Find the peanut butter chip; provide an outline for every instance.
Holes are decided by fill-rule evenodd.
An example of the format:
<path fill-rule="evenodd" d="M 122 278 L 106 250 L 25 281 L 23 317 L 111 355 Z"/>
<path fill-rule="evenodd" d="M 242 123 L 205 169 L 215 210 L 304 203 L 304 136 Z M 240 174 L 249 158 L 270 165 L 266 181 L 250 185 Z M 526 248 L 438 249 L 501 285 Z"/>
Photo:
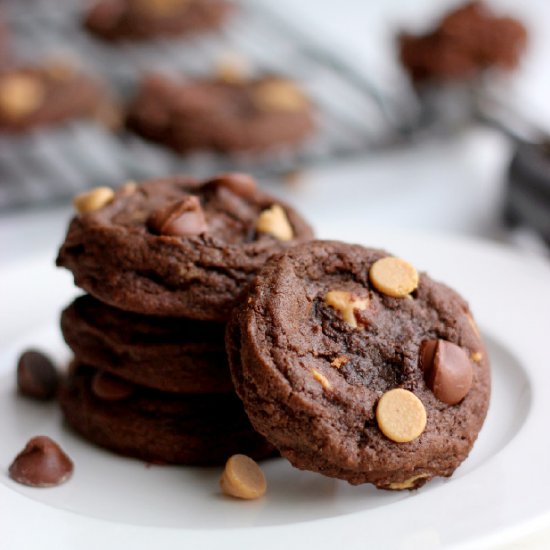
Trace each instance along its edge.
<path fill-rule="evenodd" d="M 481 362 L 483 356 L 481 352 L 473 352 L 470 356 L 471 360 L 477 363 Z"/>
<path fill-rule="evenodd" d="M 293 230 L 284 209 L 279 205 L 276 204 L 271 207 L 263 211 L 259 216 L 256 223 L 256 230 L 260 233 L 270 234 L 279 240 L 284 241 L 291 240 L 294 236 Z"/>
<path fill-rule="evenodd" d="M 264 474 L 256 462 L 247 456 L 240 454 L 235 454 L 227 462 L 223 473 L 220 480 L 220 486 L 224 494 L 238 498 L 250 500 L 263 496 L 266 491 L 267 486 Z"/>
<path fill-rule="evenodd" d="M 259 108 L 270 111 L 286 111 L 293 112 L 302 110 L 306 108 L 308 103 L 306 98 L 296 85 L 289 81 L 285 80 L 269 80 L 259 84 L 254 91 L 253 99 Z"/>
<path fill-rule="evenodd" d="M 110 203 L 114 197 L 114 191 L 108 187 L 98 187 L 88 192 L 85 192 L 78 195 L 73 199 L 73 203 L 77 211 L 82 214 L 100 209 Z"/>
<path fill-rule="evenodd" d="M 122 193 L 127 196 L 132 194 L 137 190 L 138 186 L 136 182 L 132 180 L 128 180 L 120 188 Z"/>
<path fill-rule="evenodd" d="M 233 53 L 227 53 L 217 62 L 216 73 L 219 79 L 230 84 L 238 84 L 246 81 L 251 73 L 250 66 L 246 58 Z"/>
<path fill-rule="evenodd" d="M 168 16 L 178 11 L 188 4 L 190 0 L 138 0 L 137 5 L 140 8 L 154 15 L 163 17 Z"/>
<path fill-rule="evenodd" d="M 21 118 L 36 110 L 40 106 L 44 100 L 45 92 L 43 85 L 39 80 L 29 75 L 20 74 L 9 76 L 0 82 L 0 110 L 7 116 L 13 119 Z"/>
<path fill-rule="evenodd" d="M 375 262 L 371 267 L 369 272 L 369 276 L 372 283 L 377 290 L 386 295 L 398 298 L 404 298 L 417 288 L 419 280 L 419 276 L 414 266 L 403 260 L 395 257 L 386 257 Z"/>
<path fill-rule="evenodd" d="M 332 387 L 330 383 L 326 377 L 321 373 L 314 369 L 311 370 L 314 379 L 318 381 L 325 389 L 331 389 Z"/>
<path fill-rule="evenodd" d="M 424 430 L 426 425 L 426 411 L 421 401 L 410 391 L 400 388 L 396 388 L 387 392 L 380 398 L 376 410 L 376 417 L 379 428 L 385 436 L 393 441 L 400 443 L 409 442 L 420 436 Z"/>
<path fill-rule="evenodd" d="M 355 310 L 365 310 L 369 304 L 369 298 L 358 298 L 354 296 L 349 292 L 345 291 L 332 290 L 327 293 L 324 298 L 325 303 L 336 310 L 339 311 L 346 323 L 354 329 L 358 326 L 355 314 Z"/>
<path fill-rule="evenodd" d="M 398 490 L 411 489 L 415 487 L 415 482 L 421 479 L 429 477 L 429 474 L 422 473 L 415 475 L 408 479 L 402 482 L 394 482 L 389 484 L 388 488 L 394 490 Z"/>

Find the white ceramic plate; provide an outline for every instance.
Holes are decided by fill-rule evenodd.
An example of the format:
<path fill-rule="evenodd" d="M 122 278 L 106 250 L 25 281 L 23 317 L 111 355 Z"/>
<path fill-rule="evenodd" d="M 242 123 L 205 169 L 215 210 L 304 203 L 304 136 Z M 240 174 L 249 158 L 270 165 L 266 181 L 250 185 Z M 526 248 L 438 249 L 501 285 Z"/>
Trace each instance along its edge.
<path fill-rule="evenodd" d="M 55 404 L 40 404 L 15 396 L 14 371 L 18 353 L 29 346 L 40 347 L 61 361 L 69 357 L 57 329 L 57 313 L 75 292 L 68 275 L 52 267 L 52 255 L 37 258 L 0 270 L 0 286 L 3 298 L 0 328 L 0 513 L 1 548 L 28 548 L 39 541 L 41 550 L 88 548 L 220 548 L 224 549 L 306 547 L 319 550 L 341 548 L 421 548 L 488 545 L 513 540 L 550 520 L 549 436 L 550 400 L 544 389 L 550 387 L 550 367 L 547 350 L 550 337 L 550 267 L 541 260 L 521 256 L 494 245 L 472 241 L 382 231 L 342 224 L 324 228 L 323 235 L 385 247 L 458 289 L 470 302 L 488 345 L 493 371 L 493 393 L 488 418 L 471 455 L 449 480 L 435 480 L 416 492 L 389 493 L 366 486 L 359 487 L 292 469 L 287 462 L 279 458 L 263 463 L 269 486 L 266 498 L 250 503 L 223 498 L 218 489 L 219 468 L 148 467 L 139 461 L 122 458 L 87 444 L 65 428 Z M 51 489 L 33 489 L 13 483 L 6 474 L 8 465 L 30 436 L 46 433 L 59 442 L 75 462 L 75 474 L 67 484 Z"/>

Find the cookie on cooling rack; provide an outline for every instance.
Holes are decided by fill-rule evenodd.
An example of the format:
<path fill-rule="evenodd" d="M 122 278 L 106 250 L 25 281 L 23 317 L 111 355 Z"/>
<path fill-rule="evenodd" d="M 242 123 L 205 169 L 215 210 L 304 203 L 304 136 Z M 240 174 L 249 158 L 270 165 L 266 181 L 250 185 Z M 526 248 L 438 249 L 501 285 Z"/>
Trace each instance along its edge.
<path fill-rule="evenodd" d="M 9 133 L 24 133 L 37 128 L 53 126 L 75 119 L 87 118 L 96 120 L 109 128 L 117 128 L 120 124 L 120 113 L 111 96 L 102 84 L 79 71 L 73 65 L 59 61 L 49 61 L 41 65 L 17 67 L 0 71 L 0 132 Z"/>
<path fill-rule="evenodd" d="M 466 302 L 454 291 L 420 273 L 411 265 L 382 251 L 338 242 L 316 241 L 299 245 L 273 258 L 257 276 L 246 298 L 235 311 L 228 327 L 226 343 L 236 390 L 255 429 L 264 435 L 294 466 L 349 481 L 353 484 L 371 483 L 382 489 L 415 489 L 436 476 L 450 476 L 469 453 L 483 424 L 490 397 L 490 374 L 487 354 Z"/>
<path fill-rule="evenodd" d="M 295 148 L 311 135 L 315 129 L 313 104 L 294 82 L 281 77 L 271 76 L 253 79 L 239 79 L 183 80 L 155 74 L 144 77 L 135 99 L 129 108 L 127 123 L 129 129 L 149 140 L 163 145 L 179 153 L 197 150 L 232 152 L 244 151 L 256 153 L 277 148 Z"/>
<path fill-rule="evenodd" d="M 190 35 L 217 29 L 225 22 L 233 7 L 231 3 L 225 0 L 99 0 L 90 10 L 86 16 L 84 24 L 89 31 L 102 38 L 110 41 L 125 40 L 146 40 L 154 37 Z"/>

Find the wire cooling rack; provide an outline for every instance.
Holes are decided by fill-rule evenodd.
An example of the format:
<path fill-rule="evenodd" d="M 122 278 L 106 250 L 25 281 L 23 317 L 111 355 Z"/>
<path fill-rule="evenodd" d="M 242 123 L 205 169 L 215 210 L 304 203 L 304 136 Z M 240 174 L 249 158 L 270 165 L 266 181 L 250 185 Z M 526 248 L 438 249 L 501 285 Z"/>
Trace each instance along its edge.
<path fill-rule="evenodd" d="M 104 77 L 124 101 L 131 97 L 143 71 L 150 70 L 195 76 L 211 74 L 227 53 L 242 57 L 257 72 L 271 72 L 286 75 L 300 83 L 313 99 L 318 111 L 318 131 L 312 139 L 297 151 L 281 149 L 257 156 L 243 154 L 231 155 L 203 152 L 179 156 L 129 133 L 113 134 L 89 122 L 76 122 L 22 136 L 0 135 L 0 208 L 62 199 L 95 185 L 117 185 L 128 179 L 138 179 L 180 173 L 203 176 L 226 170 L 246 170 L 259 176 L 281 174 L 333 159 L 363 155 L 378 149 L 392 139 L 396 131 L 384 100 L 370 81 L 349 67 L 337 56 L 322 50 L 299 30 L 264 7 L 252 2 L 241 2 L 227 25 L 217 32 L 179 40 L 158 39 L 144 44 L 125 43 L 113 45 L 98 40 L 84 30 L 81 24 L 86 2 L 82 0 L 34 0 L 30 2 L 3 0 L 4 12 L 13 35 L 14 49 L 21 60 L 32 63 L 51 56 L 65 57 L 73 60 L 86 70 Z"/>

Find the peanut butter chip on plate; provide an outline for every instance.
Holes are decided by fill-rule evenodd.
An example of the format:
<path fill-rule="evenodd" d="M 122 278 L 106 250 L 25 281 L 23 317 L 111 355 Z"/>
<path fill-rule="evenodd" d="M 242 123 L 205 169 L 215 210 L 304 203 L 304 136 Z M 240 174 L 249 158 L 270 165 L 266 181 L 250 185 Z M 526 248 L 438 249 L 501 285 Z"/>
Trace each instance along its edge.
<path fill-rule="evenodd" d="M 7 116 L 15 119 L 23 117 L 34 111 L 41 105 L 44 100 L 45 94 L 44 88 L 41 82 L 32 76 L 20 74 L 21 75 L 12 75 L 0 81 L 0 110 Z"/>
<path fill-rule="evenodd" d="M 418 397 L 410 391 L 400 388 L 396 388 L 385 393 L 379 400 L 376 410 L 376 418 L 379 428 L 386 437 L 398 443 L 403 443 L 412 441 L 421 435 L 425 429 L 427 417 L 424 406 Z"/>
<path fill-rule="evenodd" d="M 256 223 L 256 230 L 260 233 L 269 234 L 281 241 L 286 241 L 291 240 L 294 236 L 293 230 L 284 209 L 280 205 L 276 204 L 261 212 Z"/>
<path fill-rule="evenodd" d="M 404 298 L 417 288 L 419 280 L 417 270 L 409 263 L 399 258 L 393 257 L 387 257 L 374 262 L 370 269 L 369 274 L 370 279 L 375 288 L 380 292 L 389 296 L 399 298 Z"/>
<path fill-rule="evenodd" d="M 342 316 L 345 322 L 353 328 L 357 328 L 358 324 L 355 315 L 355 310 L 365 310 L 369 304 L 369 298 L 359 298 L 354 296 L 349 292 L 345 291 L 331 290 L 325 295 L 324 299 L 325 303 L 339 312 Z"/>
<path fill-rule="evenodd" d="M 74 198 L 73 203 L 77 211 L 82 214 L 100 209 L 110 203 L 114 197 L 114 191 L 108 187 L 98 187 L 88 192 L 81 193 Z"/>
<path fill-rule="evenodd" d="M 234 497 L 249 500 L 256 499 L 264 495 L 266 491 L 267 485 L 263 472 L 257 463 L 246 455 L 236 454 L 229 458 L 225 466 L 224 471 L 220 480 L 220 486 L 224 494 Z"/>

